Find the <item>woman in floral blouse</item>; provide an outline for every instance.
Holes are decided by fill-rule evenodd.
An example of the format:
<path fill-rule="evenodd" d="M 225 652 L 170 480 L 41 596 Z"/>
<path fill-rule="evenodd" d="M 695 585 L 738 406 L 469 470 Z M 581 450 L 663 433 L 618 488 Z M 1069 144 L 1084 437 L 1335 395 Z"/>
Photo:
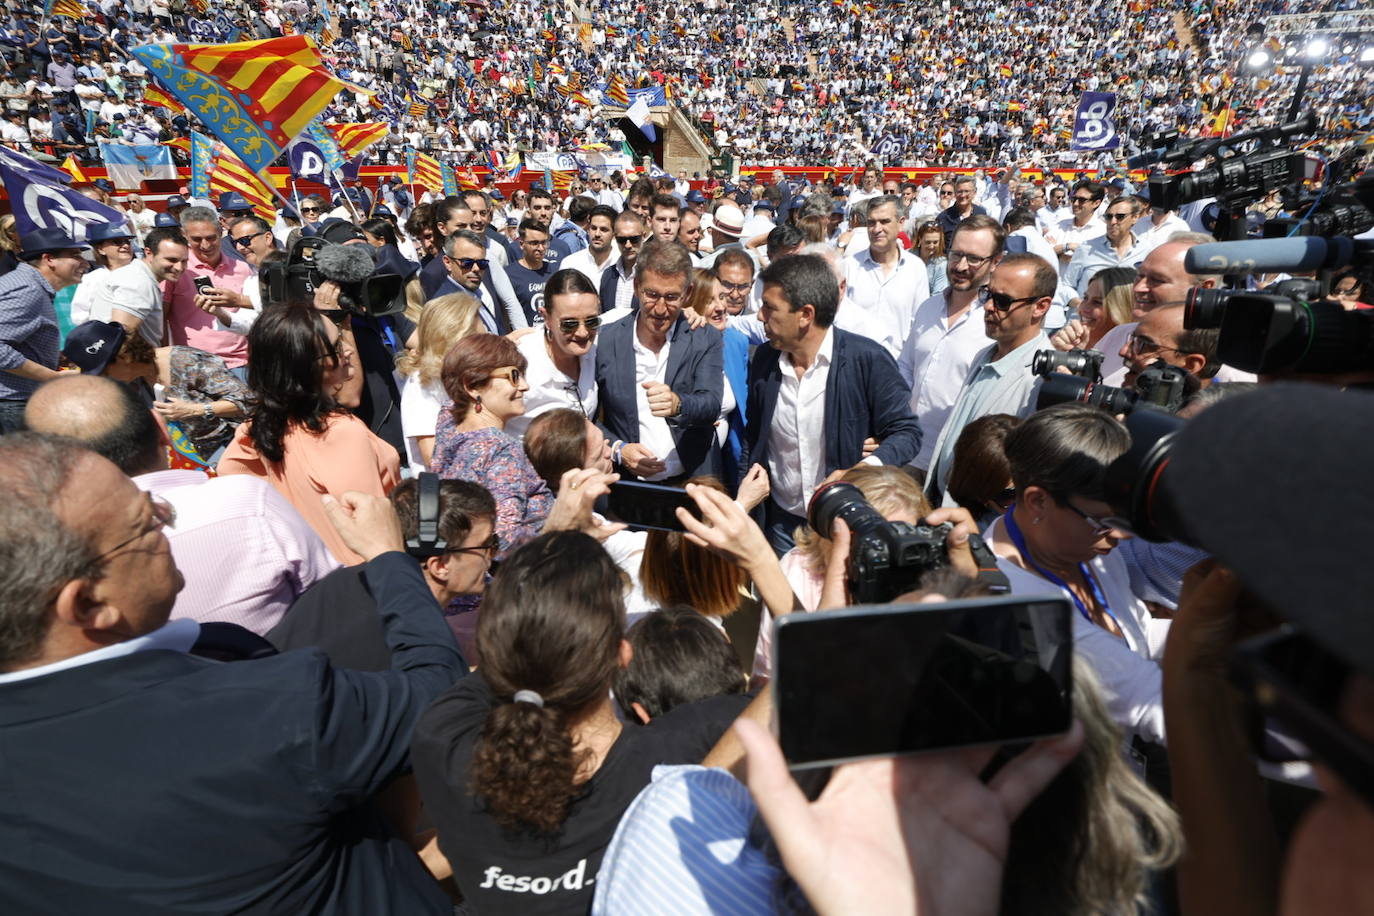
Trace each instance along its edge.
<path fill-rule="evenodd" d="M 445 356 L 440 380 L 453 406 L 441 413 L 437 424 L 431 469 L 442 478 L 470 480 L 486 487 L 497 502 L 496 530 L 503 553 L 539 534 L 555 498 L 531 465 L 519 441 L 503 431 L 507 421 L 524 413 L 523 395 L 529 387 L 524 375 L 528 363 L 512 341 L 497 335 L 478 334 L 459 340 Z"/>

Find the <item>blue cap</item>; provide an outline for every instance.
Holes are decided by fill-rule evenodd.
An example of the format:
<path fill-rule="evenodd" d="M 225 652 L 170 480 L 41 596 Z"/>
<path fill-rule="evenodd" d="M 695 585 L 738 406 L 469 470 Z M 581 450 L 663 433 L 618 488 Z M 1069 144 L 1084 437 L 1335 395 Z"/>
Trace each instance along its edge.
<path fill-rule="evenodd" d="M 753 203 L 753 207 L 755 211 L 762 209 L 764 209 L 776 212 L 776 208 L 775 205 L 765 199 L 761 199 Z"/>
<path fill-rule="evenodd" d="M 95 187 L 108 192 L 114 192 L 116 189 L 114 184 L 109 180 L 105 178 L 98 178 L 93 183 Z"/>
<path fill-rule="evenodd" d="M 805 198 L 799 197 L 793 197 L 789 203 L 788 208 L 790 210 L 800 209 L 805 203 Z"/>
<path fill-rule="evenodd" d="M 699 190 L 693 189 L 686 194 L 685 199 L 687 203 L 704 203 L 706 199 L 704 195 Z"/>
<path fill-rule="evenodd" d="M 239 192 L 229 191 L 221 195 L 219 201 L 219 211 L 224 212 L 250 211 L 254 208 Z"/>
<path fill-rule="evenodd" d="M 387 206 L 380 204 L 373 209 L 372 214 L 373 217 L 381 218 L 388 217 L 395 218 L 395 214 Z"/>
<path fill-rule="evenodd" d="M 135 234 L 127 230 L 125 224 L 107 223 L 105 224 L 97 224 L 89 226 L 86 231 L 86 239 L 89 244 L 113 240 L 133 239 Z"/>
<path fill-rule="evenodd" d="M 175 207 L 180 207 L 189 206 L 189 202 L 182 195 L 171 195 L 166 199 L 165 204 L 168 209 Z"/>
<path fill-rule="evenodd" d="M 842 202 L 836 201 L 832 208 L 832 214 L 843 215 L 847 212 L 846 205 Z"/>
<path fill-rule="evenodd" d="M 180 224 L 176 218 L 170 214 L 165 212 L 156 214 L 154 221 L 154 228 L 179 228 Z"/>
<path fill-rule="evenodd" d="M 493 188 L 489 193 L 492 198 L 496 200 L 506 200 L 505 196 L 499 188 Z"/>
<path fill-rule="evenodd" d="M 70 363 L 78 367 L 84 375 L 98 375 L 108 366 L 120 349 L 126 337 L 126 330 L 121 324 L 111 321 L 90 320 L 82 323 L 71 329 L 61 351 Z"/>
<path fill-rule="evenodd" d="M 82 242 L 77 241 L 61 230 L 45 228 L 32 231 L 21 236 L 20 252 L 19 256 L 21 260 L 32 260 L 43 253 L 71 249 L 84 249 L 90 246 Z"/>

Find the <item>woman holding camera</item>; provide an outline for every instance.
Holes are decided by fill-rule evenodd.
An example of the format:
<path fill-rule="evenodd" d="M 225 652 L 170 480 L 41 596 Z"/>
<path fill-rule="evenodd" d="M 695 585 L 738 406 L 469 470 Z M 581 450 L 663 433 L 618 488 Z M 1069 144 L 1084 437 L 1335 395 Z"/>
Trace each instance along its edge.
<path fill-rule="evenodd" d="M 259 401 L 249 422 L 242 424 L 218 465 L 218 474 L 249 474 L 266 480 L 291 502 L 340 561 L 348 566 L 363 562 L 361 557 L 348 548 L 326 516 L 322 498 L 352 490 L 385 497 L 399 480 L 399 460 L 396 451 L 350 411 L 359 404 L 351 353 L 336 324 L 308 303 L 294 302 L 266 309 L 249 332 L 249 386 Z"/>
<path fill-rule="evenodd" d="M 1011 585 L 1012 594 L 1061 591 L 1075 606 L 1075 649 L 1093 665 L 1108 691 L 1112 716 L 1128 732 L 1159 744 L 1165 743 L 1159 661 L 1170 622 L 1152 617 L 1144 602 L 1132 593 L 1126 562 L 1113 548 L 1126 536 L 1115 524 L 1102 487 L 1107 466 L 1126 451 L 1131 442 L 1125 427 L 1104 411 L 1080 404 L 1061 404 L 1036 412 L 1008 434 L 1004 446 L 1015 490 L 1014 503 L 988 530 L 987 539 Z"/>

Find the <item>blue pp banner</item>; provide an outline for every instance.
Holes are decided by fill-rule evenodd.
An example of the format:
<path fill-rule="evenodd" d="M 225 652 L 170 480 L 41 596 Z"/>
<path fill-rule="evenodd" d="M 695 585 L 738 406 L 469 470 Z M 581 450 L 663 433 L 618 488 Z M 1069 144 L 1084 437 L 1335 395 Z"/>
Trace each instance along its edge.
<path fill-rule="evenodd" d="M 328 184 L 330 180 L 325 155 L 315 144 L 308 140 L 296 140 L 288 149 L 290 169 L 293 177 Z"/>
<path fill-rule="evenodd" d="M 1116 104 L 1116 94 L 1109 92 L 1083 92 L 1075 117 L 1071 150 L 1107 150 L 1119 148 L 1121 140 L 1114 127 L 1113 115 Z"/>
<path fill-rule="evenodd" d="M 84 240 L 86 227 L 93 224 L 123 224 L 128 216 L 64 185 L 71 178 L 67 174 L 7 149 L 0 148 L 0 179 L 9 197 L 18 235 L 22 236 L 41 228 L 61 229 L 77 240 Z"/>

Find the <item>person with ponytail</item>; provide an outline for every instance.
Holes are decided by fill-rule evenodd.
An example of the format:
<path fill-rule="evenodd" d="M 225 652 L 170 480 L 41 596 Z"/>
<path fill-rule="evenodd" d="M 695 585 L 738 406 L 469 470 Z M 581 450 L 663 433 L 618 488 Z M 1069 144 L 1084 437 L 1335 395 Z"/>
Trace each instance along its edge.
<path fill-rule="evenodd" d="M 615 713 L 610 686 L 616 671 L 630 662 L 631 650 L 625 634 L 622 573 L 595 539 L 581 532 L 560 531 L 541 535 L 511 552 L 486 590 L 476 636 L 482 666 L 436 700 L 418 722 L 412 749 L 413 766 L 427 812 L 465 900 L 482 915 L 584 913 L 590 905 L 602 856 L 626 807 L 649 782 L 655 765 L 701 761 L 749 700 L 744 696 L 716 697 L 677 707 L 643 727 L 623 728 Z"/>

